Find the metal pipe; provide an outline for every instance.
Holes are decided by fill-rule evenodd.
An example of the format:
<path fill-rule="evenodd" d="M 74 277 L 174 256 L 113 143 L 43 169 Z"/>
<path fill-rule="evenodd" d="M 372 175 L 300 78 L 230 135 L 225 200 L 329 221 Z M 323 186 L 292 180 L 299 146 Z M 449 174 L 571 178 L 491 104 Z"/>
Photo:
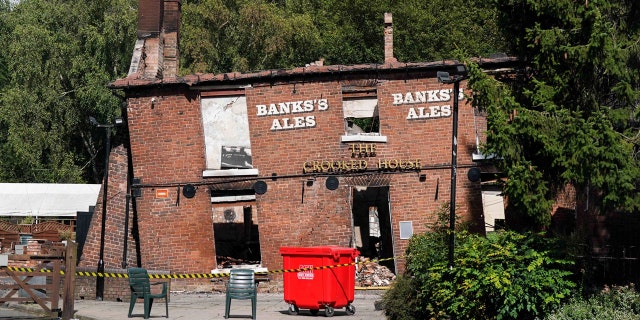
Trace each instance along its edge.
<path fill-rule="evenodd" d="M 459 81 L 455 81 L 454 84 L 453 112 L 452 145 L 451 174 L 451 192 L 450 204 L 449 227 L 449 269 L 453 268 L 454 260 L 455 227 L 455 222 L 456 218 L 455 214 L 456 200 L 456 189 L 457 167 L 457 149 L 458 119 L 458 105 L 459 85 Z"/>
<path fill-rule="evenodd" d="M 124 229 L 123 250 L 123 254 L 122 263 L 121 265 L 123 269 L 127 269 L 127 259 L 128 243 L 128 239 L 129 217 L 129 211 L 131 195 L 130 194 L 130 187 L 129 189 L 128 187 L 129 191 L 126 196 L 125 218 L 124 225 Z"/>
<path fill-rule="evenodd" d="M 111 126 L 104 126 L 106 129 L 105 160 L 105 169 L 103 185 L 104 185 L 103 192 L 102 211 L 101 224 L 100 245 L 98 266 L 97 271 L 99 275 L 96 278 L 96 300 L 101 301 L 103 300 L 104 292 L 104 277 L 100 275 L 104 273 L 104 256 L 105 236 L 106 214 L 108 186 L 109 165 L 110 147 Z"/>

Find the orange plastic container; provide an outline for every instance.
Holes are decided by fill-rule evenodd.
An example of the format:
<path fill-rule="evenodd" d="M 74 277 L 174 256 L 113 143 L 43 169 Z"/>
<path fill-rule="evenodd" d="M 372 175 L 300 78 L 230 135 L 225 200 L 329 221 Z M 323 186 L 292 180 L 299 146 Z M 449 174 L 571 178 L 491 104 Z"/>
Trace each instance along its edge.
<path fill-rule="evenodd" d="M 289 314 L 298 314 L 301 309 L 309 309 L 314 316 L 320 309 L 324 309 L 326 317 L 333 316 L 335 309 L 345 308 L 347 314 L 352 316 L 355 312 L 355 307 L 350 303 L 354 301 L 355 281 L 355 259 L 359 254 L 358 249 L 333 246 L 320 246 L 316 247 L 280 247 L 280 253 L 283 257 L 283 265 L 285 270 L 296 269 L 299 271 L 284 272 L 284 299 L 289 305 Z M 299 269 L 312 269 L 310 270 L 298 270 Z"/>

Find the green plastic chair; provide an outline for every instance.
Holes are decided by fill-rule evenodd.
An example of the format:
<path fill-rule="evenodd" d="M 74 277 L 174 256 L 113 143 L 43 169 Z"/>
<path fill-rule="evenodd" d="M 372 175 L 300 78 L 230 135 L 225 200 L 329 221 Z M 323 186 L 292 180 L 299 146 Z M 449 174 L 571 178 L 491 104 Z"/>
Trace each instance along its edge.
<path fill-rule="evenodd" d="M 248 269 L 231 269 L 230 273 L 230 277 L 226 287 L 225 319 L 229 318 L 231 299 L 246 300 L 250 299 L 252 304 L 252 319 L 256 319 L 257 291 L 257 286 L 255 282 L 255 275 L 254 270 Z"/>
<path fill-rule="evenodd" d="M 129 283 L 131 292 L 131 296 L 128 317 L 131 318 L 135 303 L 139 299 L 144 299 L 144 319 L 149 319 L 150 312 L 154 299 L 159 298 L 164 298 L 165 302 L 166 316 L 168 319 L 168 311 L 167 282 L 160 282 L 150 283 L 148 274 L 146 269 L 142 268 L 129 268 L 128 271 Z M 151 291 L 151 286 L 163 284 L 162 292 L 153 294 Z"/>

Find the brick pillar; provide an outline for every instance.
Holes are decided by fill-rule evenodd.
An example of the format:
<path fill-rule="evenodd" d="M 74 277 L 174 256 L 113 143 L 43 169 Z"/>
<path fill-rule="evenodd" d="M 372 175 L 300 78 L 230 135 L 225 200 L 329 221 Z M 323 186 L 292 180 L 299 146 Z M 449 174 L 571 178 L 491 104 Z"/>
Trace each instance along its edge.
<path fill-rule="evenodd" d="M 109 170 L 109 177 L 104 240 L 105 245 L 104 254 L 104 264 L 106 269 L 120 268 L 122 262 L 124 237 L 129 236 L 130 232 L 125 232 L 124 227 L 126 204 L 128 164 L 128 159 L 127 150 L 122 144 L 113 148 L 110 153 Z M 90 268 L 94 267 L 97 268 L 99 256 L 101 233 L 102 209 L 102 194 L 105 190 L 101 189 L 98 198 L 85 243 L 82 256 L 79 259 L 79 266 Z M 131 237 L 129 240 L 129 258 L 136 252 L 132 250 L 135 246 Z M 132 225 L 130 220 L 129 229 Z"/>
<path fill-rule="evenodd" d="M 162 7 L 160 2 L 156 0 L 139 0 L 138 13 L 138 19 L 137 38 L 147 38 L 151 36 L 157 37 L 160 34 L 162 22 L 161 20 L 162 16 Z"/>
<path fill-rule="evenodd" d="M 138 9 L 138 18 L 137 37 L 141 43 L 137 43 L 134 52 L 130 69 L 130 73 L 135 73 L 139 72 L 143 78 L 161 78 L 162 74 L 162 45 L 160 37 L 163 23 L 163 11 L 164 7 L 160 1 L 156 0 L 139 0 Z"/>
<path fill-rule="evenodd" d="M 179 50 L 178 46 L 179 38 L 179 31 L 181 19 L 181 0 L 164 0 L 163 31 L 163 65 L 162 72 L 163 78 L 175 78 L 178 71 L 178 66 Z"/>
<path fill-rule="evenodd" d="M 385 26 L 384 31 L 384 51 L 385 63 L 393 63 L 398 61 L 394 58 L 393 49 L 393 34 L 392 17 L 392 13 L 384 13 L 384 22 Z"/>

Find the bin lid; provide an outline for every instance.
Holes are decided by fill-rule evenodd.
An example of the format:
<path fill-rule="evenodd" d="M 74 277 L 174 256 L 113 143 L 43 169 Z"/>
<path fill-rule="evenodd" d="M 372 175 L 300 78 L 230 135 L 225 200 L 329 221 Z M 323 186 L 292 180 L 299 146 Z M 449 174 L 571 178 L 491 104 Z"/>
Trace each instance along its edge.
<path fill-rule="evenodd" d="M 358 250 L 354 248 L 343 247 L 335 246 L 316 246 L 312 247 L 280 247 L 280 254 L 284 256 L 290 256 L 294 255 L 299 256 L 325 256 L 334 257 L 342 255 L 348 255 L 354 258 L 360 254 Z"/>

